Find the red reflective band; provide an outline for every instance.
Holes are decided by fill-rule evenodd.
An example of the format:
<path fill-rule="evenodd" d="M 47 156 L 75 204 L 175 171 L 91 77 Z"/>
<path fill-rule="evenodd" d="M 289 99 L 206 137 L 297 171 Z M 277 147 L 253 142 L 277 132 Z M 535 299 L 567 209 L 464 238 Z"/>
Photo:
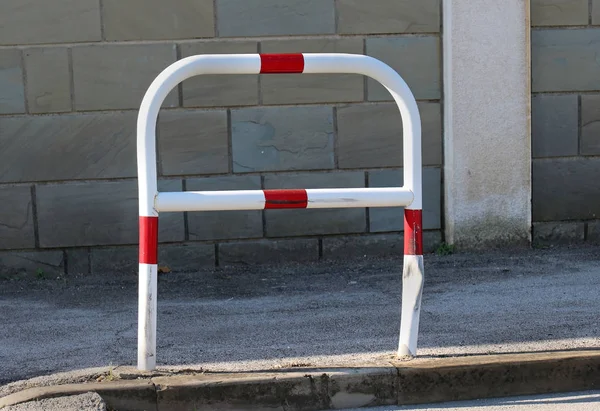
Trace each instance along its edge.
<path fill-rule="evenodd" d="M 287 189 L 285 190 L 264 190 L 265 200 L 265 209 L 281 209 L 302 208 L 306 208 L 308 203 L 308 196 L 306 190 L 302 189 Z"/>
<path fill-rule="evenodd" d="M 405 249 L 404 251 L 405 255 L 423 255 L 422 226 L 422 210 L 415 210 L 405 209 L 404 224 Z"/>
<path fill-rule="evenodd" d="M 145 217 L 139 216 L 139 263 L 148 264 L 157 264 L 157 254 L 158 232 L 158 217 Z"/>
<path fill-rule="evenodd" d="M 304 69 L 304 58 L 302 54 L 298 53 L 294 54 L 260 54 L 261 62 L 261 68 L 260 73 L 263 74 L 288 73 L 302 73 Z"/>

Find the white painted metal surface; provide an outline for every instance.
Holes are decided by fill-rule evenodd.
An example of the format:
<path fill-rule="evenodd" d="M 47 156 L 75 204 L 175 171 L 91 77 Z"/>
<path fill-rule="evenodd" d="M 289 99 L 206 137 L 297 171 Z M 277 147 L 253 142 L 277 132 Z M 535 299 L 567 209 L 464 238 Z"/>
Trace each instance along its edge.
<path fill-rule="evenodd" d="M 421 121 L 418 107 L 411 90 L 399 74 L 386 64 L 374 58 L 362 55 L 346 54 L 304 53 L 305 63 L 304 73 L 352 73 L 365 75 L 379 82 L 390 92 L 400 111 L 403 125 L 403 146 L 404 186 L 414 192 L 414 200 L 406 209 L 422 209 Z"/>
<path fill-rule="evenodd" d="M 260 210 L 264 209 L 265 201 L 265 197 L 262 190 L 238 190 L 234 191 L 204 191 L 166 192 L 158 193 L 156 200 L 156 209 L 161 212 L 205 211 L 226 210 Z"/>
<path fill-rule="evenodd" d="M 153 370 L 156 365 L 156 344 L 157 308 L 157 265 L 139 263 L 139 285 L 138 306 L 144 310 L 138 310 L 138 368 L 141 370 Z"/>
<path fill-rule="evenodd" d="M 265 196 L 263 190 L 236 190 L 234 191 L 196 191 L 174 192 L 161 192 L 157 194 L 154 208 L 159 212 L 207 211 L 232 210 L 261 210 L 265 208 Z M 306 189 L 308 199 L 306 208 L 347 208 L 370 207 L 398 207 L 410 205 L 414 197 L 412 192 L 404 188 L 351 188 L 329 189 Z"/>
<path fill-rule="evenodd" d="M 379 207 L 398 207 L 410 205 L 414 199 L 414 195 L 410 190 L 405 188 L 386 187 L 384 188 L 361 188 L 339 189 L 307 189 L 308 197 L 308 203 L 307 208 L 355 208 L 370 207 L 374 208 Z"/>
<path fill-rule="evenodd" d="M 398 351 L 398 355 L 404 357 L 408 356 L 411 357 L 416 356 L 418 331 L 419 327 L 420 312 L 422 293 L 424 281 L 423 255 L 404 255 L 403 278 L 401 324 Z"/>

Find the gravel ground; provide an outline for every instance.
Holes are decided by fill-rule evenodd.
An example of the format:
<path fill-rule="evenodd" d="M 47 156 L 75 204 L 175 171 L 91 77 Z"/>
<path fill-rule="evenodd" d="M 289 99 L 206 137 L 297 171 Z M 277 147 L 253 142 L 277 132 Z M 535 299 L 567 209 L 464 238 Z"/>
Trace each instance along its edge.
<path fill-rule="evenodd" d="M 3 408 L 3 411 L 38 411 L 42 410 L 47 411 L 106 411 L 107 409 L 106 405 L 100 396 L 95 393 L 85 393 L 85 394 L 48 399 L 37 401 L 33 401 Z"/>
<path fill-rule="evenodd" d="M 299 265 L 226 268 L 183 274 L 165 274 L 159 279 L 158 365 L 171 368 L 200 368 L 214 370 L 254 370 L 302 364 L 334 364 L 338 362 L 360 362 L 393 353 L 397 347 L 400 317 L 401 258 L 338 261 Z M 600 247 L 585 247 L 543 250 L 516 250 L 478 254 L 458 254 L 442 257 L 431 255 L 425 257 L 425 283 L 418 355 L 427 356 L 514 352 L 600 347 L 600 298 Z M 61 372 L 93 367 L 135 365 L 137 336 L 137 277 L 131 274 L 107 273 L 106 275 L 60 281 L 42 280 L 0 282 L 0 384 Z M 14 383 L 0 388 L 0 397 L 23 386 Z M 63 379 L 76 381 L 87 373 L 82 372 Z"/>

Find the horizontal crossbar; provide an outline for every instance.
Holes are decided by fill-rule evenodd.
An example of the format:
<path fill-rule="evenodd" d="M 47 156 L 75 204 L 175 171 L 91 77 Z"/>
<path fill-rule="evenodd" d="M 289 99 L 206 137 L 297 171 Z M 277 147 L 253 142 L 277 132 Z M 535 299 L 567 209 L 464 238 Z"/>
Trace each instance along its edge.
<path fill-rule="evenodd" d="M 387 187 L 383 188 L 350 188 L 316 189 L 255 190 L 205 191 L 159 192 L 155 199 L 155 209 L 160 212 L 207 211 L 278 209 L 307 208 L 313 209 L 320 208 L 353 208 L 376 207 L 400 207 L 410 205 L 414 198 L 413 193 L 408 189 L 400 187 Z"/>

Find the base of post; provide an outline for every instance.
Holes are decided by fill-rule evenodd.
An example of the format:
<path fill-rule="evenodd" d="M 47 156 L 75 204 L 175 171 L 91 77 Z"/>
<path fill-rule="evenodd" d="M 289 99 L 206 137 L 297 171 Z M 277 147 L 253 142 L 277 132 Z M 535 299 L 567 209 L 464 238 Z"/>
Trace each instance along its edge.
<path fill-rule="evenodd" d="M 155 369 L 156 365 L 156 337 L 157 315 L 157 274 L 158 270 L 156 264 L 149 264 L 139 263 L 139 284 L 138 307 L 138 352 L 137 369 L 143 371 L 151 371 Z"/>
<path fill-rule="evenodd" d="M 422 294 L 424 280 L 423 259 L 423 255 L 405 255 L 404 259 L 402 285 L 402 303 L 401 320 L 400 337 L 398 349 L 398 357 L 415 357 L 417 353 L 417 344 Z"/>
<path fill-rule="evenodd" d="M 402 361 L 407 361 L 411 360 L 416 357 L 410 354 L 410 351 L 408 347 L 404 344 L 399 344 L 399 346 L 397 354 L 397 360 Z"/>

